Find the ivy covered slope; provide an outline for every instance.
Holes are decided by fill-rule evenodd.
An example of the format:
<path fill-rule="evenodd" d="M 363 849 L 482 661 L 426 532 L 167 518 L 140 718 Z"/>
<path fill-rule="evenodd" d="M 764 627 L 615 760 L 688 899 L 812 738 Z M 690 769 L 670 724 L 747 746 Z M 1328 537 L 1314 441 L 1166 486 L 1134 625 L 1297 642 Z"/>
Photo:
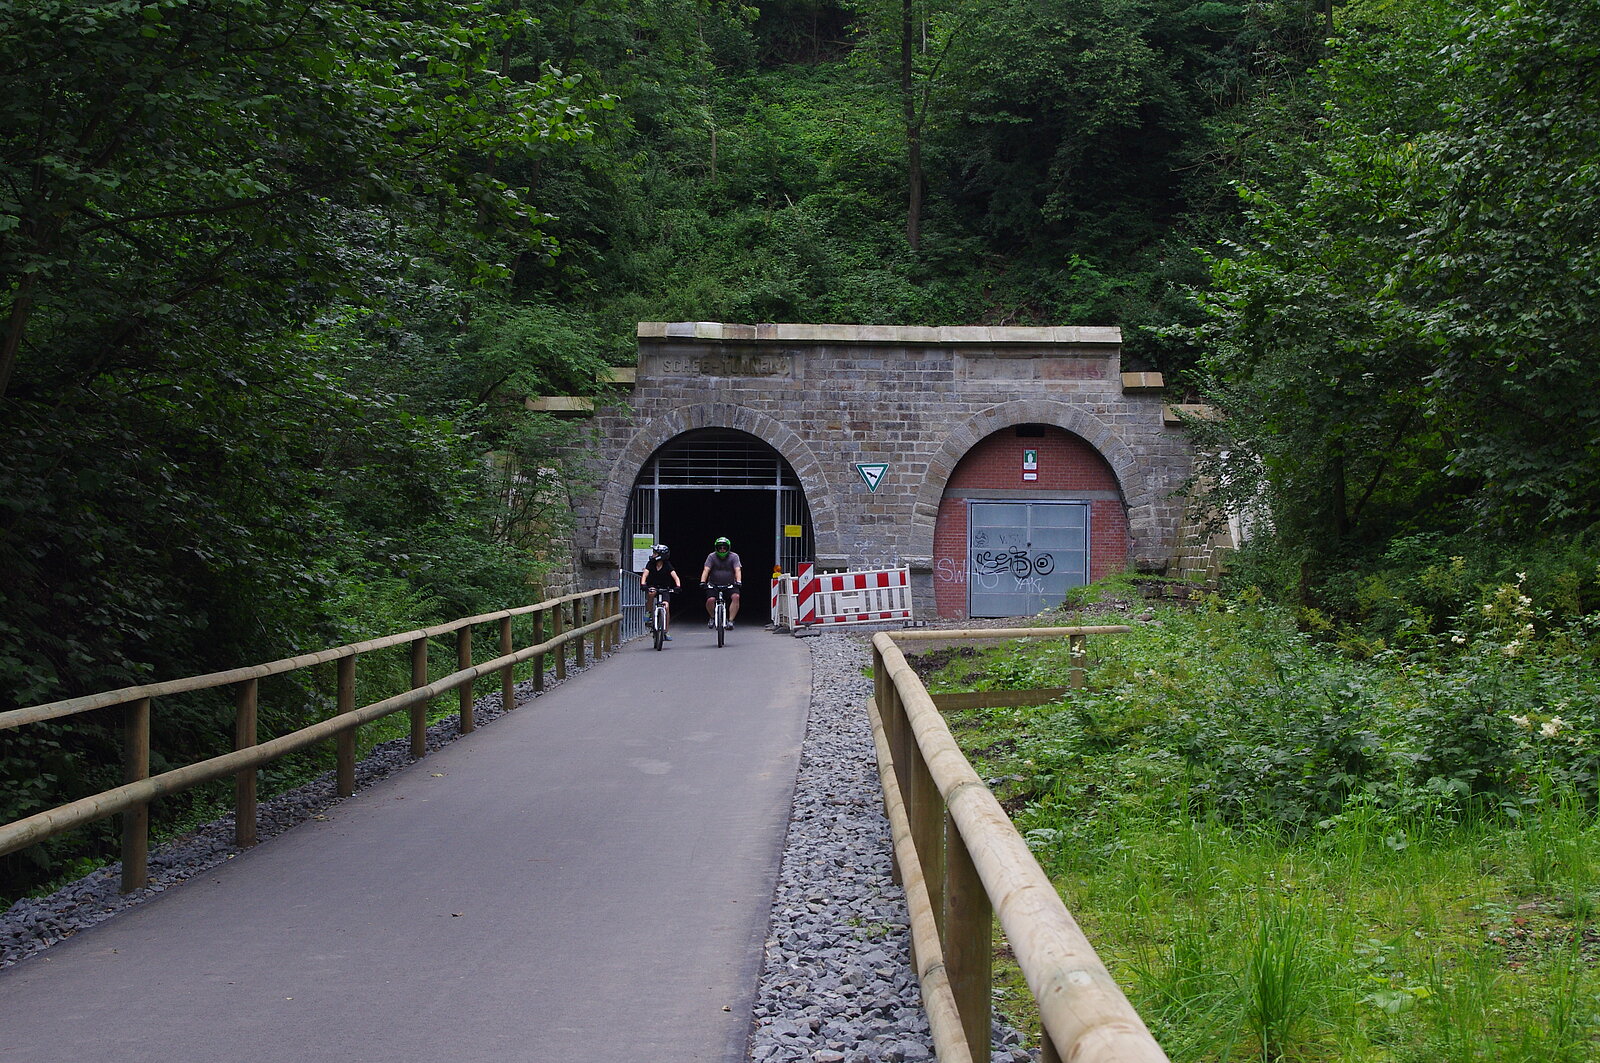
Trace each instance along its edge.
<path fill-rule="evenodd" d="M 1196 317 L 1181 289 L 1206 277 L 1197 251 L 1230 227 L 1238 206 L 1227 184 L 1257 166 L 1247 125 L 1273 90 L 1292 85 L 1321 49 L 1322 14 L 1309 0 L 1275 3 L 938 0 L 923 2 L 785 0 L 748 6 L 574 4 L 543 19 L 550 55 L 621 101 L 584 147 L 541 170 L 542 187 L 566 252 L 549 292 L 595 306 L 622 327 L 640 318 L 921 323 L 1121 323 L 1131 357 L 1160 368 L 1183 368 L 1194 356 L 1185 342 L 1157 337 L 1141 326 Z"/>

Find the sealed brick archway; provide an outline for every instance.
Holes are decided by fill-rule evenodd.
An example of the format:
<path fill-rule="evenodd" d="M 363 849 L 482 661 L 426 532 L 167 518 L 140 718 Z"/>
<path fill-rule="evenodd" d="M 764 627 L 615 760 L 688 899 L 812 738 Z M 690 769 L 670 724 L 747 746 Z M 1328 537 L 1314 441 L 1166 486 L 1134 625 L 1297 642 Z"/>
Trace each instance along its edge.
<path fill-rule="evenodd" d="M 937 615 L 950 618 L 1030 612 L 1056 604 L 1065 588 L 1101 578 L 1128 567 L 1130 536 L 1126 508 L 1116 476 L 1103 457 L 1079 437 L 1053 426 L 1021 423 L 996 432 L 979 442 L 957 465 L 945 487 L 934 532 L 933 584 Z M 985 542 L 985 510 L 1001 510 L 1026 520 L 1030 513 L 1069 513 L 1074 529 L 1081 520 L 1081 559 L 1074 553 L 1075 537 L 1057 535 L 1051 543 L 1035 543 L 1020 535 L 1013 543 L 1002 533 Z"/>

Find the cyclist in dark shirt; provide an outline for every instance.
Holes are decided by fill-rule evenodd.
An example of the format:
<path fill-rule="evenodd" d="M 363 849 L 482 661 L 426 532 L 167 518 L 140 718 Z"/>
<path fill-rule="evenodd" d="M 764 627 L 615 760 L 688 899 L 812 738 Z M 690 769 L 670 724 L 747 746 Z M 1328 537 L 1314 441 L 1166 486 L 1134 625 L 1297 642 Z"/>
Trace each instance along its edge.
<path fill-rule="evenodd" d="M 718 537 L 714 542 L 714 550 L 706 558 L 700 579 L 701 583 L 707 587 L 706 609 L 709 617 L 714 618 L 715 595 L 709 590 L 713 586 L 733 586 L 729 601 L 727 627 L 731 628 L 739 610 L 740 600 L 739 585 L 742 580 L 742 564 L 738 554 L 731 551 L 731 541 L 726 537 Z M 712 618 L 708 623 L 708 628 L 716 622 Z"/>
<path fill-rule="evenodd" d="M 670 551 L 665 544 L 658 544 L 652 548 L 650 559 L 641 575 L 640 584 L 647 591 L 647 618 L 654 618 L 655 598 L 659 593 L 681 589 L 681 582 L 670 562 Z M 670 642 L 671 636 L 665 632 L 670 626 L 670 608 L 667 612 L 667 622 L 664 626 L 664 637 Z"/>

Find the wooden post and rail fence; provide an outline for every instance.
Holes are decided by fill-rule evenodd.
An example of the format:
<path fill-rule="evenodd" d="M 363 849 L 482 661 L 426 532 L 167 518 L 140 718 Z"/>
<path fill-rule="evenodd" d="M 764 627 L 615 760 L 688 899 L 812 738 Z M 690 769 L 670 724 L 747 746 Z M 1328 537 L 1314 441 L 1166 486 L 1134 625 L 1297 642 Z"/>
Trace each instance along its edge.
<path fill-rule="evenodd" d="M 0 731 L 117 707 L 123 707 L 123 784 L 0 826 L 0 856 L 73 829 L 121 813 L 122 891 L 141 889 L 147 882 L 150 800 L 231 776 L 235 779 L 235 843 L 244 848 L 257 841 L 257 770 L 286 755 L 332 739 L 336 747 L 336 791 L 341 798 L 355 792 L 356 728 L 401 710 L 410 713 L 410 753 L 415 759 L 425 755 L 428 708 L 437 697 L 458 690 L 461 733 L 474 730 L 475 681 L 498 671 L 505 707 L 514 707 L 514 669 L 531 660 L 535 693 L 543 690 L 547 655 L 553 654 L 557 679 L 565 678 L 569 648 L 580 668 L 585 664 L 587 638 L 597 661 L 617 646 L 620 611 L 617 588 L 604 588 L 255 666 L 74 698 L 0 713 Z M 150 723 L 159 697 L 225 687 L 234 688 L 234 751 L 150 776 Z M 328 664 L 336 666 L 335 712 L 331 717 L 279 737 L 259 742 L 257 719 L 259 680 Z M 411 690 L 362 706 L 356 706 L 356 664 L 361 655 L 408 643 L 411 651 Z M 455 634 L 456 671 L 428 683 L 429 640 Z M 498 623 L 498 657 L 473 664 L 473 629 Z M 534 641 L 520 650 L 513 647 L 512 620 L 530 616 Z"/>
<path fill-rule="evenodd" d="M 941 709 L 1047 701 L 1062 691 L 931 696 L 901 652 L 900 641 L 1066 637 L 1071 641 L 1071 686 L 1083 686 L 1087 636 L 1128 631 L 1122 626 L 1095 627 L 880 633 L 873 638 L 874 695 L 869 705 L 885 803 L 892 829 L 895 863 L 910 910 L 913 958 L 940 1063 L 988 1063 L 990 1050 L 993 922 L 997 916 L 1039 1007 L 1045 1063 L 1167 1063 L 1167 1058 L 1105 968 L 1009 818 L 961 752 L 941 715 Z M 424 756 L 428 705 L 453 689 L 459 692 L 460 731 L 471 732 L 475 680 L 498 671 L 505 705 L 514 706 L 513 669 L 531 660 L 535 692 L 543 688 L 546 655 L 553 654 L 556 677 L 564 678 L 569 647 L 582 667 L 589 638 L 597 661 L 617 646 L 621 613 L 617 590 L 610 587 L 265 664 L 0 712 L 0 731 L 121 706 L 124 720 L 123 785 L 0 826 L 0 856 L 118 813 L 122 815 L 122 890 L 131 892 L 147 883 L 149 801 L 229 776 L 235 779 L 236 843 L 243 847 L 256 843 L 256 770 L 292 753 L 331 739 L 336 743 L 336 792 L 348 797 L 355 788 L 356 728 L 398 711 L 409 711 L 411 756 Z M 150 776 L 150 717 L 160 697 L 228 686 L 235 692 L 234 752 Z M 264 742 L 256 734 L 259 680 L 328 664 L 336 666 L 336 707 L 332 717 Z M 409 643 L 412 689 L 364 706 L 355 705 L 356 660 L 364 654 Z M 454 633 L 457 671 L 428 683 L 428 642 Z M 473 664 L 472 629 L 497 622 L 499 657 Z M 511 621 L 530 615 L 534 642 L 515 650 Z"/>
<path fill-rule="evenodd" d="M 940 708 L 1030 704 L 1029 696 L 1007 697 L 1004 691 L 932 697 L 901 651 L 900 643 L 936 639 L 946 643 L 979 639 L 1068 638 L 1072 656 L 1071 685 L 1084 685 L 1088 636 L 1126 632 L 1126 626 L 1060 628 L 884 632 L 873 637 L 874 695 L 869 705 L 886 809 L 891 824 L 896 869 L 906 894 L 911 922 L 913 960 L 940 1063 L 988 1063 L 990 1056 L 994 920 L 998 919 L 1040 1011 L 1043 1063 L 1168 1063 L 1166 1055 L 1110 975 L 1008 816 L 957 746 Z M 1030 703 L 1049 701 L 1062 691 L 1034 691 Z"/>

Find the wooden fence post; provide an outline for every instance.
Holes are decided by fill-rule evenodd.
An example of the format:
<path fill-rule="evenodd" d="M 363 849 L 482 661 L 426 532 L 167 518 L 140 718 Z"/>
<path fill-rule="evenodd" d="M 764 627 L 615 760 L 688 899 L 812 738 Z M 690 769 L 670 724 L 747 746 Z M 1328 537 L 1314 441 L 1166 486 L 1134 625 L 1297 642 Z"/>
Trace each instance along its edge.
<path fill-rule="evenodd" d="M 906 814 L 911 838 L 915 840 L 917 827 L 915 818 L 918 812 L 911 799 L 912 785 L 910 778 L 912 760 L 914 756 L 915 737 L 910 728 L 901 696 L 891 677 L 886 687 L 886 705 L 881 709 L 886 724 L 885 729 L 896 771 L 902 805 Z M 905 869 L 896 866 L 897 872 L 903 873 Z"/>
<path fill-rule="evenodd" d="M 573 630 L 581 628 L 587 623 L 590 616 L 590 610 L 593 599 L 582 599 L 573 601 L 574 617 Z M 574 640 L 575 646 L 575 666 L 581 670 L 587 665 L 585 638 L 581 636 Z"/>
<path fill-rule="evenodd" d="M 535 695 L 541 694 L 544 689 L 545 661 L 545 653 L 537 653 L 532 659 L 534 674 L 533 681 Z M 534 646 L 544 642 L 544 609 L 535 609 L 531 614 L 533 629 L 532 639 Z"/>
<path fill-rule="evenodd" d="M 502 669 L 502 708 L 508 711 L 516 706 L 514 686 L 514 666 L 509 663 Z M 513 654 L 514 646 L 511 617 L 501 619 L 500 636 L 500 650 L 502 657 Z"/>
<path fill-rule="evenodd" d="M 620 616 L 620 589 L 613 588 L 608 590 L 604 597 L 606 618 L 613 621 Z M 613 622 L 604 627 L 605 643 L 605 650 L 608 655 L 615 652 L 619 639 L 619 624 Z"/>
<path fill-rule="evenodd" d="M 469 680 L 460 687 L 459 702 L 459 731 L 463 734 L 472 732 L 475 728 L 473 708 L 475 696 L 474 691 L 475 683 Z M 470 627 L 464 627 L 457 632 L 457 662 L 459 671 L 472 667 L 472 633 Z"/>
<path fill-rule="evenodd" d="M 945 890 L 944 801 L 915 735 L 911 734 L 908 743 L 909 757 L 905 769 L 909 777 L 908 817 L 910 821 L 911 835 L 923 873 L 933 916 L 942 936 L 946 917 L 944 902 Z M 912 732 L 907 721 L 906 732 Z"/>
<path fill-rule="evenodd" d="M 1073 688 L 1083 688 L 1086 684 L 1085 672 L 1087 660 L 1085 635 L 1074 635 L 1069 637 L 1069 649 L 1071 663 L 1069 685 Z"/>
<path fill-rule="evenodd" d="M 353 728 L 339 733 L 336 739 L 336 791 L 339 797 L 352 796 L 355 788 L 355 759 L 357 731 Z M 337 665 L 337 695 L 336 712 L 343 715 L 355 709 L 355 654 L 339 658 Z"/>
<path fill-rule="evenodd" d="M 413 759 L 420 759 L 426 752 L 428 702 L 420 701 L 409 708 L 410 736 L 410 752 Z M 427 636 L 423 636 L 411 641 L 411 689 L 415 690 L 428 684 L 428 657 L 429 649 Z"/>
<path fill-rule="evenodd" d="M 566 679 L 566 671 L 567 645 L 563 642 L 556 647 L 555 677 L 558 682 Z M 552 615 L 553 627 L 552 637 L 559 640 L 565 629 L 564 623 L 565 617 L 566 603 L 560 603 L 555 608 Z"/>
<path fill-rule="evenodd" d="M 901 720 L 892 701 L 897 695 L 896 689 L 886 669 L 881 651 L 874 643 L 871 648 L 873 673 L 874 699 L 884 734 L 884 740 L 892 756 L 899 757 L 898 730 Z M 898 855 L 891 845 L 891 879 L 897 885 L 904 886 Z"/>
<path fill-rule="evenodd" d="M 122 859 L 121 892 L 128 893 L 144 887 L 148 880 L 148 840 L 149 810 L 147 804 L 141 804 L 122 813 L 121 855 Z M 124 711 L 124 745 L 123 782 L 129 784 L 149 777 L 151 698 L 142 698 L 127 705 Z"/>
<path fill-rule="evenodd" d="M 603 619 L 605 612 L 605 603 L 603 597 L 597 597 L 589 599 L 588 614 L 592 623 Z M 593 660 L 597 662 L 603 658 L 603 649 L 604 627 L 594 631 L 592 638 L 593 642 L 592 651 Z"/>
<path fill-rule="evenodd" d="M 969 850 L 954 821 L 947 812 L 945 817 L 946 859 L 945 883 L 946 911 L 943 958 L 973 1063 L 987 1063 L 991 1057 L 993 909 Z"/>
<path fill-rule="evenodd" d="M 258 806 L 257 769 L 251 768 L 235 774 L 235 844 L 242 849 L 257 844 L 257 810 Z M 255 746 L 258 741 L 258 680 L 250 679 L 239 684 L 236 690 L 236 703 L 234 749 L 239 750 Z"/>

